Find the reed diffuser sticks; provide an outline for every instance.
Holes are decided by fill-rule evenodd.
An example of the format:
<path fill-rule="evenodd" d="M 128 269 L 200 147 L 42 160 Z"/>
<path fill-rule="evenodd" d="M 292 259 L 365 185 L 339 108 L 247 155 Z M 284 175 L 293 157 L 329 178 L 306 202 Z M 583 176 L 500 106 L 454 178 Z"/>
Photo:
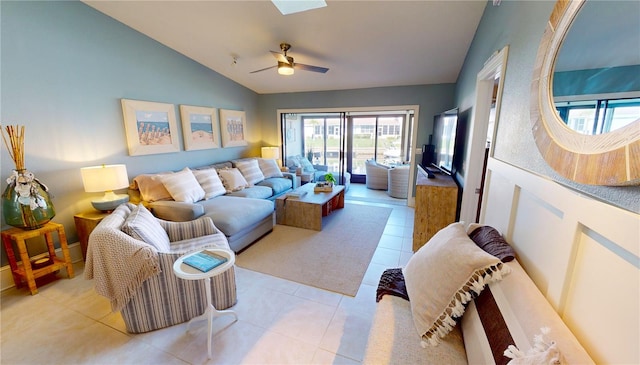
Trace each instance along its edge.
<path fill-rule="evenodd" d="M 25 126 L 10 126 L 5 126 L 5 130 L 8 137 L 3 132 L 2 137 L 11 157 L 15 164 L 16 170 L 25 170 L 24 159 L 24 142 Z"/>

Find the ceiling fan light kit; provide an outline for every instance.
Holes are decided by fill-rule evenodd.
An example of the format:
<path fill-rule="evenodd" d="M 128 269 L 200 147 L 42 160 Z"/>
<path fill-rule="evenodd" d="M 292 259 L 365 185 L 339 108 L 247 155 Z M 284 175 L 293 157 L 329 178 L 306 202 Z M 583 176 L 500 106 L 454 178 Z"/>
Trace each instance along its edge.
<path fill-rule="evenodd" d="M 278 73 L 281 75 L 286 75 L 286 76 L 295 74 L 294 73 L 294 69 L 290 64 L 278 61 Z"/>
<path fill-rule="evenodd" d="M 330 69 L 322 67 L 307 65 L 303 64 L 295 63 L 293 57 L 287 56 L 287 51 L 292 47 L 286 43 L 281 43 L 280 46 L 282 53 L 270 51 L 277 61 L 277 66 L 273 66 L 265 68 L 250 72 L 251 73 L 255 73 L 271 69 L 277 67 L 278 73 L 281 75 L 294 75 L 294 69 L 298 69 L 308 71 L 321 73 L 325 73 Z"/>

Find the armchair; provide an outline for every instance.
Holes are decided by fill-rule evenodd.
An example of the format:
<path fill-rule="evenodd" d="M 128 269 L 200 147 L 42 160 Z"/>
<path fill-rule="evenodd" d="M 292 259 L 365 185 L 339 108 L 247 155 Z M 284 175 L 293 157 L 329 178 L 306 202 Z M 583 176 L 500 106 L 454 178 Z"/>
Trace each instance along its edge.
<path fill-rule="evenodd" d="M 382 165 L 378 164 L 375 160 L 365 160 L 366 185 L 367 189 L 384 190 L 388 190 L 388 175 L 389 167 Z"/>
<path fill-rule="evenodd" d="M 409 175 L 410 172 L 409 165 L 403 165 L 391 168 L 390 168 L 388 172 L 388 195 L 395 198 L 407 199 L 408 195 Z"/>
<path fill-rule="evenodd" d="M 120 311 L 129 333 L 141 333 L 185 322 L 203 313 L 207 304 L 205 282 L 179 279 L 174 275 L 172 266 L 175 260 L 185 253 L 204 248 L 229 248 L 226 237 L 215 226 L 208 216 L 185 222 L 168 222 L 155 217 L 143 206 L 126 203 L 121 205 L 111 214 L 103 219 L 90 235 L 84 274 L 86 279 L 95 279 L 95 288 L 98 293 L 110 299 L 113 312 Z M 234 269 L 232 268 L 211 279 L 212 304 L 218 309 L 227 309 L 237 301 Z"/>

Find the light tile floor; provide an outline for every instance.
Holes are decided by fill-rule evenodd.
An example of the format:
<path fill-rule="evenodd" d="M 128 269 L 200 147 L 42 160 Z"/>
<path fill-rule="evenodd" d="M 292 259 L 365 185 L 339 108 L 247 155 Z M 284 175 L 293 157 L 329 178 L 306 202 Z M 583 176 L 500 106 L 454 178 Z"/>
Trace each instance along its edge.
<path fill-rule="evenodd" d="M 233 308 L 240 319 L 234 324 L 228 315 L 214 320 L 213 359 L 207 359 L 206 328 L 196 326 L 188 333 L 184 324 L 143 334 L 127 334 L 119 313 L 111 313 L 108 301 L 94 292 L 92 282 L 83 278 L 83 263 L 75 265 L 76 277 L 70 280 L 62 278 L 39 288 L 39 294 L 32 296 L 25 290 L 8 289 L 2 293 L 0 307 L 0 363 L 5 364 L 360 364 L 363 358 L 375 304 L 375 292 L 380 275 L 386 268 L 404 266 L 411 255 L 411 243 L 414 210 L 406 206 L 406 201 L 387 197 L 385 192 L 369 190 L 360 184 L 352 184 L 347 196 L 348 202 L 365 206 L 371 204 L 392 207 L 393 211 L 357 295 L 352 297 L 299 284 L 237 267 L 238 302 Z"/>

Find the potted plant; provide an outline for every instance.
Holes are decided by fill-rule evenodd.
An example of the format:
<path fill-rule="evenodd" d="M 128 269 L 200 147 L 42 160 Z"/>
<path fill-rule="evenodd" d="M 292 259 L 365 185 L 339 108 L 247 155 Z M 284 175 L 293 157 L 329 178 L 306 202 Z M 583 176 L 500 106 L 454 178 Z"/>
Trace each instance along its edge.
<path fill-rule="evenodd" d="M 335 178 L 332 173 L 329 172 L 324 175 L 325 181 L 326 181 L 332 186 L 336 184 L 337 184 L 337 180 Z"/>

